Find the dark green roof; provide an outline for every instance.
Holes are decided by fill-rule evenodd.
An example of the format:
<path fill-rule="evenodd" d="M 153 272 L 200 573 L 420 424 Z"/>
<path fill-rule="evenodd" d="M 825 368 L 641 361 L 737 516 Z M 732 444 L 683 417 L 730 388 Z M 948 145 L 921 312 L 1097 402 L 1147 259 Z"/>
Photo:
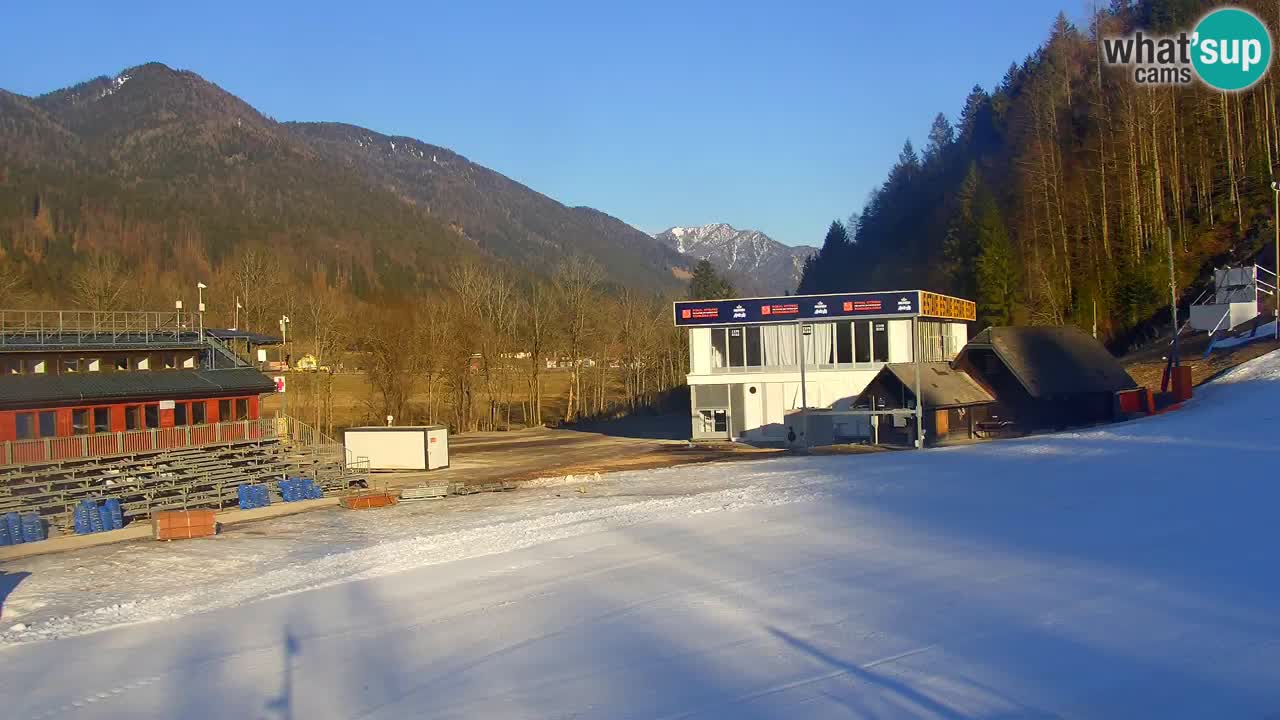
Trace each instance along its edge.
<path fill-rule="evenodd" d="M 15 375 L 0 377 L 0 407 L 36 407 L 42 404 L 61 404 L 75 402 L 119 401 L 241 394 L 256 394 L 274 391 L 274 382 L 252 367 L 220 370 L 182 370 L 111 372 L 89 372 L 61 374 Z"/>
<path fill-rule="evenodd" d="M 988 327 L 972 339 L 961 352 L 962 356 L 976 349 L 991 349 L 1032 397 L 1037 398 L 1085 393 L 1110 393 L 1138 386 L 1119 362 L 1099 341 L 1075 326 Z"/>

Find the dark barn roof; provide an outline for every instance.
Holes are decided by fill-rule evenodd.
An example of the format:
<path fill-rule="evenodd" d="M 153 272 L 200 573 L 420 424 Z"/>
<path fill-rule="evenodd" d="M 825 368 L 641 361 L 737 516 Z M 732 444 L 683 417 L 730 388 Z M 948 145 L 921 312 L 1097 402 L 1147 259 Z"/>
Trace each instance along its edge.
<path fill-rule="evenodd" d="M 266 376 L 252 368 L 218 370 L 186 370 L 20 375 L 0 377 L 0 407 L 38 407 L 42 404 L 53 404 L 73 402 L 102 402 L 172 398 L 205 395 L 257 394 L 275 391 L 274 383 Z"/>
<path fill-rule="evenodd" d="M 978 334 L 962 350 L 958 361 L 974 349 L 990 349 L 995 353 L 1028 393 L 1034 398 L 1085 393 L 1109 393 L 1137 387 L 1136 383 L 1118 361 L 1094 338 L 1075 326 L 1044 326 L 1040 327 L 990 327 Z"/>
<path fill-rule="evenodd" d="M 994 398 L 963 371 L 953 368 L 948 362 L 922 362 L 920 366 L 920 382 L 923 407 L 939 409 L 984 404 L 994 402 Z M 886 373 L 892 376 L 914 394 L 915 384 L 915 365 L 911 363 L 889 363 L 881 371 L 882 375 Z"/>

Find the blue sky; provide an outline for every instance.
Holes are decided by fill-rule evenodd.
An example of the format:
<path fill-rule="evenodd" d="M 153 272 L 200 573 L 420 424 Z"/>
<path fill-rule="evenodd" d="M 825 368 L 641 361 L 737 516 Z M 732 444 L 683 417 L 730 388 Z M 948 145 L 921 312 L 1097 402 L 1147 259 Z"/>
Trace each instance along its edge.
<path fill-rule="evenodd" d="M 152 60 L 197 72 L 277 119 L 344 121 L 445 146 L 570 205 L 591 205 L 652 233 L 670 226 L 723 222 L 762 230 L 783 242 L 819 244 L 829 221 L 861 208 L 869 191 L 880 182 L 908 136 L 920 147 L 938 110 L 954 119 L 974 82 L 991 88 L 1012 61 L 1021 60 L 1044 40 L 1058 9 L 1080 17 L 1077 0 L 1008 0 L 969 3 L 952 0 L 837 0 L 764 4 L 745 2 L 455 2 L 310 3 L 21 3 L 5 9 L 5 42 L 0 44 L 0 87 L 29 96 Z"/>

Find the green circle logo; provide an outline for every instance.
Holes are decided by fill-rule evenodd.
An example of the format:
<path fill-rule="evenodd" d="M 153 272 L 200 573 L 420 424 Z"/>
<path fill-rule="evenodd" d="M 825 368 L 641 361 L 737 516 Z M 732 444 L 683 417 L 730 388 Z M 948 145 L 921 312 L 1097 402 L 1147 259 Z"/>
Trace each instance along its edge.
<path fill-rule="evenodd" d="M 1250 11 L 1232 7 L 1215 10 L 1204 16 L 1194 30 L 1192 63 L 1201 80 L 1215 89 L 1226 91 L 1244 90 L 1255 84 L 1265 73 L 1269 66 L 1272 52 L 1271 38 L 1265 24 Z"/>

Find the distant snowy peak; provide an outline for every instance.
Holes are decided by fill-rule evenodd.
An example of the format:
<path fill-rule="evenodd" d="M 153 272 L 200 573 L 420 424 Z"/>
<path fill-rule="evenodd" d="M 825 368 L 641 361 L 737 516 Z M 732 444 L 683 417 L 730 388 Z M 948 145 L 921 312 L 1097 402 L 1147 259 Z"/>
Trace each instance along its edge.
<path fill-rule="evenodd" d="M 680 252 L 698 260 L 706 259 L 733 279 L 742 291 L 771 293 L 794 292 L 798 284 L 804 260 L 818 249 L 806 246 L 787 246 L 756 230 L 747 229 L 739 230 L 726 223 L 715 223 L 696 227 L 676 226 L 655 235 L 656 239 L 675 248 Z"/>

